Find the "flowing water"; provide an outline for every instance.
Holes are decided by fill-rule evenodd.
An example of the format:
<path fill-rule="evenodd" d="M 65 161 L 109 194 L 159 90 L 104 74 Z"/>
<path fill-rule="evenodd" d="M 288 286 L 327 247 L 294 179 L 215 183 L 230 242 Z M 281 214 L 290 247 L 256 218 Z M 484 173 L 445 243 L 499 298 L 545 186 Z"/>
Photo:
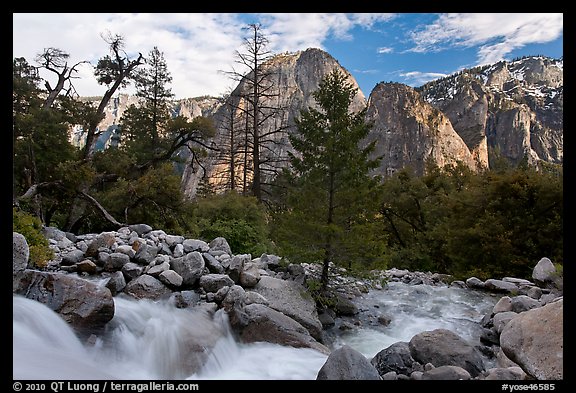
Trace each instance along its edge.
<path fill-rule="evenodd" d="M 328 356 L 311 349 L 287 347 L 269 343 L 238 343 L 231 332 L 226 313 L 218 310 L 213 316 L 200 306 L 197 310 L 179 309 L 165 303 L 142 300 L 138 301 L 119 296 L 115 298 L 115 315 L 102 337 L 88 345 L 80 340 L 71 327 L 54 312 L 41 303 L 18 296 L 13 296 L 13 379 L 61 379 L 65 380 L 94 379 L 156 380 L 185 379 L 249 379 L 253 380 L 276 379 L 314 379 Z M 408 341 L 418 332 L 446 327 L 472 342 L 478 341 L 480 327 L 478 323 L 496 302 L 497 297 L 464 289 L 421 285 L 415 286 L 392 282 L 385 289 L 368 293 L 359 301 L 361 313 L 353 318 L 361 327 L 343 331 L 336 327 L 326 332 L 332 349 L 348 344 L 370 358 L 381 350 L 398 341 Z M 386 326 L 377 322 L 377 317 L 383 314 L 392 321 Z"/>
<path fill-rule="evenodd" d="M 500 296 L 468 289 L 454 287 L 421 285 L 409 285 L 399 282 L 391 282 L 382 290 L 369 292 L 359 301 L 362 312 L 350 320 L 360 322 L 361 327 L 332 334 L 333 346 L 349 345 L 370 358 L 389 346 L 400 341 L 408 342 L 415 335 L 421 332 L 442 328 L 451 330 L 472 344 L 479 345 L 481 327 L 479 323 L 487 312 L 491 311 Z M 385 326 L 377 320 L 380 315 L 391 321 Z"/>

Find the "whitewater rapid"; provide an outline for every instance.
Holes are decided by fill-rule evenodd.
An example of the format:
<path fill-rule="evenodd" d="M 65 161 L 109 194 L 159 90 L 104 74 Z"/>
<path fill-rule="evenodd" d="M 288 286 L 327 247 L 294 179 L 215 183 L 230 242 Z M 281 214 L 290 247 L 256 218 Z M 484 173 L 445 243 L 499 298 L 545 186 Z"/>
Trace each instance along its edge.
<path fill-rule="evenodd" d="M 18 380 L 28 379 L 95 380 L 193 380 L 208 379 L 263 380 L 267 379 L 304 380 L 316 379 L 317 374 L 328 356 L 313 349 L 291 347 L 268 343 L 239 343 L 231 332 L 226 312 L 219 310 L 211 314 L 206 308 L 180 309 L 161 301 L 137 300 L 121 296 L 115 297 L 115 315 L 100 338 L 82 342 L 74 331 L 58 314 L 39 302 L 14 295 L 13 300 L 13 379 Z M 479 321 L 495 305 L 496 297 L 466 289 L 420 285 L 413 286 L 392 282 L 383 290 L 374 290 L 359 299 L 361 313 L 355 317 L 360 326 L 350 330 L 340 330 L 337 326 L 327 332 L 332 350 L 346 344 L 356 349 L 370 359 L 381 350 L 398 341 L 408 341 L 417 333 L 438 328 L 450 329 L 473 343 L 477 342 L 480 330 Z M 387 326 L 373 322 L 382 314 L 391 318 Z"/>

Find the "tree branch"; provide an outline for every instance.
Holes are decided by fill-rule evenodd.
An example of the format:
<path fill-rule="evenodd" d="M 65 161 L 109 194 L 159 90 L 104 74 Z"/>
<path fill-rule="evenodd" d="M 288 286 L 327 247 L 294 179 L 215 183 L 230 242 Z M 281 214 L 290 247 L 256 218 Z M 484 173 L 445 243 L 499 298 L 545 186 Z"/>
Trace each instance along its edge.
<path fill-rule="evenodd" d="M 119 222 L 111 216 L 103 206 L 94 198 L 84 191 L 79 191 L 80 194 L 86 199 L 94 205 L 102 214 L 106 220 L 119 227 L 122 227 L 127 225 Z"/>

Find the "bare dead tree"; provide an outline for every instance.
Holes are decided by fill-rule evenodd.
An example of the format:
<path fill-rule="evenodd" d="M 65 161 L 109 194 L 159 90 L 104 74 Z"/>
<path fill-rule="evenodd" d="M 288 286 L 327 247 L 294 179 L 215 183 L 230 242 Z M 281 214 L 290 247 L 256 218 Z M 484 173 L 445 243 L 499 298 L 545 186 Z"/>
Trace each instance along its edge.
<path fill-rule="evenodd" d="M 108 43 L 111 54 L 100 59 L 96 67 L 95 73 L 98 83 L 107 85 L 108 89 L 102 98 L 98 106 L 95 117 L 91 119 L 88 126 L 84 156 L 87 159 L 91 159 L 94 153 L 94 146 L 99 135 L 98 126 L 103 117 L 105 108 L 114 94 L 119 88 L 127 86 L 130 81 L 134 69 L 143 63 L 143 56 L 140 52 L 136 59 L 130 60 L 128 55 L 124 50 L 124 38 L 119 35 L 113 35 L 110 33 L 101 37 Z"/>
<path fill-rule="evenodd" d="M 57 75 L 57 82 L 53 88 L 48 81 L 45 81 L 45 86 L 48 94 L 43 104 L 42 109 L 46 110 L 52 106 L 58 96 L 65 90 L 64 95 L 69 96 L 76 92 L 76 91 L 72 83 L 73 76 L 77 71 L 77 67 L 81 64 L 90 62 L 86 61 L 80 61 L 69 67 L 67 61 L 70 55 L 67 53 L 59 49 L 50 47 L 51 48 L 45 48 L 43 52 L 37 55 L 35 59 L 42 69 L 43 68 Z"/>
<path fill-rule="evenodd" d="M 241 113 L 245 121 L 244 126 L 243 150 L 236 153 L 243 153 L 242 175 L 243 191 L 247 190 L 249 181 L 251 181 L 252 193 L 259 201 L 263 201 L 263 187 L 266 177 L 264 173 L 268 171 L 267 165 L 272 163 L 272 156 L 268 153 L 272 150 L 269 145 L 275 143 L 273 135 L 285 131 L 286 127 L 280 128 L 270 128 L 276 118 L 281 118 L 284 110 L 279 103 L 280 93 L 275 85 L 274 77 L 277 73 L 269 63 L 274 55 L 267 49 L 268 40 L 261 31 L 260 24 L 251 24 L 247 26 L 250 31 L 250 36 L 244 39 L 244 52 L 236 51 L 237 62 L 246 72 L 233 71 L 228 73 L 232 78 L 239 81 L 234 95 L 230 95 L 228 107 L 235 108 L 235 112 Z"/>

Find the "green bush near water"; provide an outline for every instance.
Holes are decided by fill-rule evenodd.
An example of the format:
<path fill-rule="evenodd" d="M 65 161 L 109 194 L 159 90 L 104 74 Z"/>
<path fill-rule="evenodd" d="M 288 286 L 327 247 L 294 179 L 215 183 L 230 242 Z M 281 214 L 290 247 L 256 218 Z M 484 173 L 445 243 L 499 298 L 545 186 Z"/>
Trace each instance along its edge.
<path fill-rule="evenodd" d="M 22 234 L 25 238 L 29 247 L 29 263 L 34 266 L 40 268 L 44 268 L 51 259 L 54 258 L 54 253 L 49 247 L 49 243 L 47 239 L 42 233 L 42 224 L 39 219 L 29 214 L 15 208 L 13 210 L 13 231 Z"/>

